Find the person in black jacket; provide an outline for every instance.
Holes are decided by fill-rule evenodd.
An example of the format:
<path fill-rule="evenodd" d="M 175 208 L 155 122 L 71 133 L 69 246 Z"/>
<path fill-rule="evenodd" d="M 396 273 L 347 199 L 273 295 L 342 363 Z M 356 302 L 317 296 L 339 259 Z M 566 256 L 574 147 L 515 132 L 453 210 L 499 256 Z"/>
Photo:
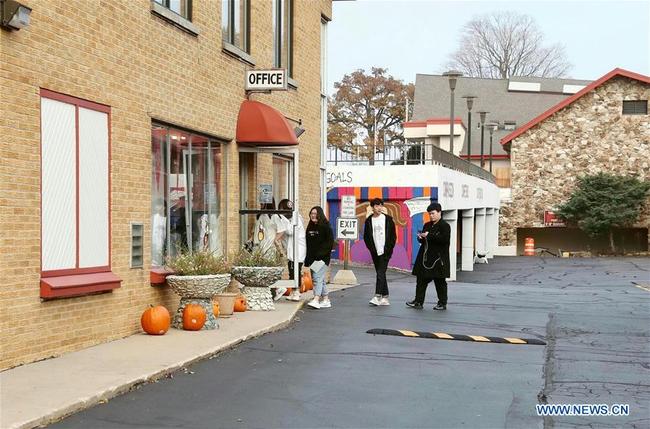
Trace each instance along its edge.
<path fill-rule="evenodd" d="M 319 206 L 315 206 L 310 210 L 309 215 L 310 220 L 306 230 L 306 254 L 304 266 L 310 268 L 312 276 L 313 284 L 314 298 L 307 305 L 313 308 L 330 308 L 331 304 L 325 282 L 325 274 L 330 261 L 333 244 L 333 233 L 328 220 L 325 215 L 323 209 Z"/>
<path fill-rule="evenodd" d="M 371 255 L 376 272 L 376 281 L 375 296 L 368 302 L 372 305 L 377 306 L 385 306 L 390 305 L 388 299 L 389 293 L 386 274 L 388 263 L 392 255 L 396 240 L 396 233 L 395 224 L 391 216 L 383 213 L 383 199 L 376 198 L 371 201 L 372 215 L 367 218 L 364 225 L 364 241 Z"/>
<path fill-rule="evenodd" d="M 432 203 L 426 208 L 431 220 L 425 224 L 422 231 L 417 234 L 418 240 L 421 244 L 412 272 L 413 275 L 417 276 L 416 295 L 414 300 L 406 303 L 410 308 L 422 309 L 428 284 L 433 280 L 435 285 L 438 298 L 438 302 L 432 309 L 437 310 L 446 310 L 447 302 L 447 285 L 446 280 L 450 275 L 449 249 L 451 229 L 449 224 L 442 219 L 442 209 L 440 204 Z"/>

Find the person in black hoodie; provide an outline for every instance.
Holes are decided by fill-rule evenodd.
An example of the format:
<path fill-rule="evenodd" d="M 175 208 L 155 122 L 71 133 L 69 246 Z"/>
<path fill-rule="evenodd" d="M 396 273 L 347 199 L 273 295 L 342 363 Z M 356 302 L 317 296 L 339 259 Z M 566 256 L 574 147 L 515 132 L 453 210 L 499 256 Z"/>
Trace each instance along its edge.
<path fill-rule="evenodd" d="M 306 254 L 304 266 L 310 268 L 313 281 L 314 298 L 307 305 L 315 309 L 326 308 L 330 308 L 331 304 L 325 282 L 325 274 L 330 261 L 333 244 L 333 233 L 328 220 L 325 215 L 323 209 L 319 206 L 315 206 L 310 210 L 309 215 L 310 220 L 306 230 Z"/>
<path fill-rule="evenodd" d="M 376 272 L 376 281 L 375 296 L 368 302 L 372 305 L 377 306 L 386 306 L 390 305 L 388 299 L 389 293 L 386 274 L 388 263 L 392 255 L 396 240 L 396 231 L 395 224 L 391 216 L 383 213 L 383 199 L 376 198 L 371 201 L 372 215 L 367 218 L 364 225 L 364 241 L 371 255 Z"/>
<path fill-rule="evenodd" d="M 446 280 L 450 275 L 449 251 L 451 230 L 450 225 L 442 219 L 442 209 L 440 203 L 432 203 L 426 208 L 431 220 L 425 224 L 422 231 L 417 234 L 417 238 L 421 245 L 412 271 L 413 275 L 417 276 L 416 295 L 414 300 L 406 303 L 410 308 L 422 309 L 428 284 L 433 280 L 436 287 L 438 301 L 433 310 L 446 310 L 447 302 L 447 285 Z"/>

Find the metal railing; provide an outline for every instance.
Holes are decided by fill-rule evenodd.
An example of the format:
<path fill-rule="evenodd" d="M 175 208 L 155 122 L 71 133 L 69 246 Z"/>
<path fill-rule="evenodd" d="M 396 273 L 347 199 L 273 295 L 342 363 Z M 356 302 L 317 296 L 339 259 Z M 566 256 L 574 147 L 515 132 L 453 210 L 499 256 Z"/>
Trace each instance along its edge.
<path fill-rule="evenodd" d="M 433 144 L 416 143 L 410 142 L 405 144 L 391 145 L 381 145 L 373 150 L 373 146 L 357 145 L 345 151 L 333 146 L 327 146 L 327 161 L 329 165 L 439 165 L 477 177 L 496 184 L 496 177 L 488 171 L 456 156 L 445 150 Z"/>

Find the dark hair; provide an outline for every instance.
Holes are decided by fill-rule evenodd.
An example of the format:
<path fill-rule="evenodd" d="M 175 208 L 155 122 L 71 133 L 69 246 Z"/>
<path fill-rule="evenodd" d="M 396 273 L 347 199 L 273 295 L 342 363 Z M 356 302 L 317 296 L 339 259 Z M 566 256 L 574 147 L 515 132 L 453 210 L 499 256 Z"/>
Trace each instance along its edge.
<path fill-rule="evenodd" d="M 318 218 L 317 224 L 322 224 L 320 225 L 328 224 L 329 222 L 324 213 L 323 209 L 319 206 L 315 206 L 310 209 L 309 214 L 314 210 L 318 211 L 317 212 L 317 220 Z M 310 222 L 312 222 L 311 219 L 310 217 Z"/>
<path fill-rule="evenodd" d="M 260 209 L 263 210 L 274 210 L 276 209 L 275 202 L 274 198 L 273 198 L 271 203 L 263 203 L 260 205 Z M 259 219 L 261 215 L 262 214 L 257 214 L 256 219 Z M 270 217 L 271 216 L 267 214 L 267 216 L 268 216 Z"/>
<path fill-rule="evenodd" d="M 432 202 L 427 208 L 427 212 L 435 211 L 442 212 L 442 208 L 440 204 L 436 202 Z"/>
<path fill-rule="evenodd" d="M 370 205 L 372 207 L 374 207 L 376 205 L 383 205 L 384 203 L 384 201 L 380 198 L 375 198 L 371 200 Z"/>
<path fill-rule="evenodd" d="M 279 202 L 278 206 L 278 210 L 293 210 L 293 203 L 288 199 L 283 199 Z M 292 217 L 292 213 L 284 214 L 285 218 L 291 219 Z"/>

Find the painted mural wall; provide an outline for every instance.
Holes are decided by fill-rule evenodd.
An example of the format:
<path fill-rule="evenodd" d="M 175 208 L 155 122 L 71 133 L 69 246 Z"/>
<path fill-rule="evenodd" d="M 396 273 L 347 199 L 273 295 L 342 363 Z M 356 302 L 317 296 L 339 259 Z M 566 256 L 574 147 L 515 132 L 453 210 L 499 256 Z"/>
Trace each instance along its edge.
<path fill-rule="evenodd" d="M 371 213 L 370 202 L 373 198 L 382 198 L 387 212 L 394 219 L 397 230 L 397 242 L 389 266 L 410 270 L 417 255 L 419 244 L 415 238 L 429 218 L 425 208 L 432 202 L 440 202 L 444 211 L 459 209 L 499 207 L 499 190 L 494 184 L 459 172 L 435 165 L 409 165 L 401 166 L 328 166 L 327 177 L 327 198 L 329 218 L 333 231 L 336 231 L 336 219 L 341 215 L 341 196 L 354 195 L 357 202 L 355 214 L 360 226 L 359 239 L 351 242 L 351 261 L 370 264 L 372 260 L 363 240 L 363 226 L 366 219 Z M 332 256 L 336 259 L 342 259 L 344 254 L 344 241 L 340 240 L 336 246 Z"/>

